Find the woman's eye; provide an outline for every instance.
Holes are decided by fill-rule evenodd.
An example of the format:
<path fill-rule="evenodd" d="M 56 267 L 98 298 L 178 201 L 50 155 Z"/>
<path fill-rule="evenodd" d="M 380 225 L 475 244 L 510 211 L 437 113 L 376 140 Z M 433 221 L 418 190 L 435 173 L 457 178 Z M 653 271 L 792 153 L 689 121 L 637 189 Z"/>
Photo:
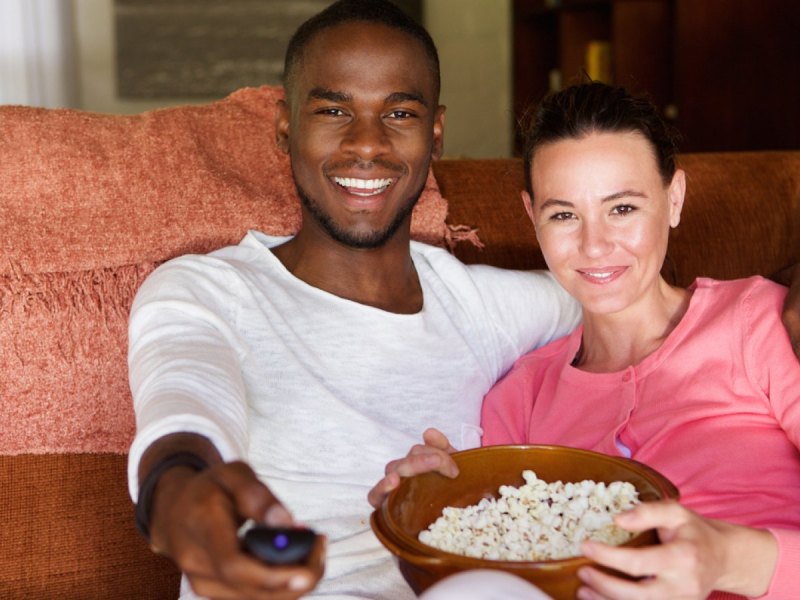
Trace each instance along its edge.
<path fill-rule="evenodd" d="M 621 205 L 615 206 L 612 210 L 612 214 L 626 215 L 631 213 L 636 210 L 636 207 L 629 205 Z"/>
<path fill-rule="evenodd" d="M 550 219 L 557 221 L 564 221 L 569 220 L 573 218 L 573 214 L 569 212 L 558 212 L 551 215 Z"/>

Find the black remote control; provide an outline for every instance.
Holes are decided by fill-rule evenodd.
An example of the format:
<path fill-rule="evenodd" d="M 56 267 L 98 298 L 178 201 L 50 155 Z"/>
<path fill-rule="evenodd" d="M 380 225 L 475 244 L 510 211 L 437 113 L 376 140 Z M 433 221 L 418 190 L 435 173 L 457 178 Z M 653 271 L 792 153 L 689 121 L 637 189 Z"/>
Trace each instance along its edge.
<path fill-rule="evenodd" d="M 243 534 L 242 543 L 246 551 L 258 558 L 270 564 L 279 565 L 291 565 L 305 562 L 313 547 L 316 537 L 315 532 L 309 529 L 293 528 L 276 528 L 263 525 L 254 525 Z"/>

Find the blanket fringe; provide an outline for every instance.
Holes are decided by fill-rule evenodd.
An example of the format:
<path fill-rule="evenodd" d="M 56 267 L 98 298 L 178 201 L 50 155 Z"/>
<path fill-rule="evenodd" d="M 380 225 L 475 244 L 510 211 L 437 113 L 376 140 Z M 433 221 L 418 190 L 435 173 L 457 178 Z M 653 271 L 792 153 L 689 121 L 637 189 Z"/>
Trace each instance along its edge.
<path fill-rule="evenodd" d="M 479 228 L 463 225 L 453 225 L 447 224 L 445 234 L 445 242 L 448 249 L 451 253 L 455 250 L 455 246 L 461 242 L 468 242 L 480 249 L 484 249 L 485 245 L 480 239 L 478 235 Z"/>

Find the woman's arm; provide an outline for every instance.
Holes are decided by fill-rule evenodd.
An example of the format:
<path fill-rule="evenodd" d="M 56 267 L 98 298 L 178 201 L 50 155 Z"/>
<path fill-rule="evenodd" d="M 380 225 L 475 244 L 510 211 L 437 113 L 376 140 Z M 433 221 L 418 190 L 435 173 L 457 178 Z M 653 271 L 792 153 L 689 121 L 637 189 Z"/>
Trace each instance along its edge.
<path fill-rule="evenodd" d="M 647 548 L 617 548 L 591 543 L 585 544 L 585 554 L 599 563 L 634 576 L 650 576 L 640 581 L 633 582 L 611 577 L 595 569 L 587 569 L 580 574 L 587 588 L 578 596 L 583 600 L 596 600 L 600 598 L 674 597 L 705 598 L 713 589 L 748 596 L 778 598 L 797 596 L 796 574 L 800 565 L 800 529 L 763 529 L 742 526 L 703 517 L 675 502 L 645 503 L 617 519 L 619 525 L 635 531 L 656 527 L 662 544 Z M 743 328 L 739 336 L 746 377 L 754 385 L 752 402 L 768 402 L 776 424 L 795 448 L 800 448 L 800 366 L 786 342 L 779 319 L 785 293 L 777 286 L 762 281 L 753 284 L 747 293 L 739 295 L 736 322 Z M 796 479 L 765 471 L 755 485 L 766 486 L 773 482 L 784 487 L 793 486 Z"/>

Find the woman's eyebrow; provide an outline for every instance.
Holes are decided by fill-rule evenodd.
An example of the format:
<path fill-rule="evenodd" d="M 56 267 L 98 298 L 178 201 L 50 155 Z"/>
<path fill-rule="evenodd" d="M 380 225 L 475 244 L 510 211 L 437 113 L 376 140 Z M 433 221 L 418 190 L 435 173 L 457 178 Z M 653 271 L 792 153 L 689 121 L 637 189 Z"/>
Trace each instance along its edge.
<path fill-rule="evenodd" d="M 628 189 L 618 192 L 602 198 L 601 202 L 605 202 L 612 201 L 627 197 L 638 197 L 645 198 L 648 196 L 642 192 L 637 191 Z"/>
<path fill-rule="evenodd" d="M 572 207 L 573 203 L 568 201 L 554 198 L 544 201 L 540 206 L 540 210 L 543 210 L 551 206 L 568 207 Z"/>
<path fill-rule="evenodd" d="M 638 197 L 645 198 L 648 196 L 642 192 L 634 190 L 623 190 L 601 198 L 601 203 L 619 200 L 620 199 L 630 197 Z M 541 203 L 540 210 L 543 210 L 552 206 L 563 207 L 571 207 L 575 205 L 572 202 L 556 198 L 551 198 Z"/>

